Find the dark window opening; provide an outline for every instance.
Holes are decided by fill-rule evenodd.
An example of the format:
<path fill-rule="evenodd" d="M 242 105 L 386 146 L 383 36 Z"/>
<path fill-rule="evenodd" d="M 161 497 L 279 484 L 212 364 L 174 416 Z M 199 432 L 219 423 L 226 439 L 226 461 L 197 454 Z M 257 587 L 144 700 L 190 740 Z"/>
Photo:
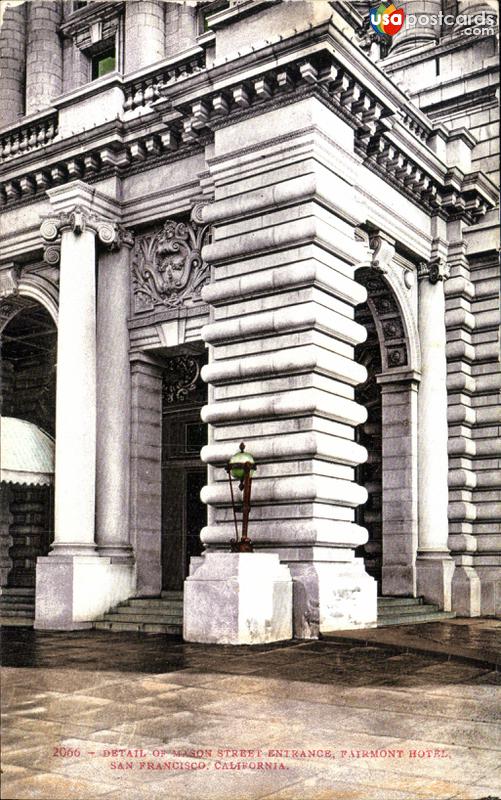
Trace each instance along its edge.
<path fill-rule="evenodd" d="M 94 80 L 114 71 L 116 68 L 116 57 L 115 48 L 114 45 L 108 48 L 104 51 L 96 55 L 91 57 L 91 80 Z"/>
<path fill-rule="evenodd" d="M 229 0 L 223 0 L 219 1 L 214 2 L 202 9 L 201 14 L 201 28 L 203 33 L 207 32 L 210 28 L 208 22 L 208 18 L 215 13 L 225 9 L 229 8 L 230 5 Z"/>
<path fill-rule="evenodd" d="M 77 11 L 81 9 L 86 7 L 88 4 L 88 0 L 76 0 L 73 4 L 73 11 Z"/>

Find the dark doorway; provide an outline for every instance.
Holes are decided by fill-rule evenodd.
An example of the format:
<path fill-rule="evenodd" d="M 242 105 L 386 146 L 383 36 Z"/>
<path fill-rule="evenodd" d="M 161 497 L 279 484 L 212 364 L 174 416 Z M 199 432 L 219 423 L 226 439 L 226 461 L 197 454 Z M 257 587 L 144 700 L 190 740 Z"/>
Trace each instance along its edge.
<path fill-rule="evenodd" d="M 37 303 L 23 298 L 26 306 L 8 322 L 2 332 L 1 363 L 2 406 L 1 411 L 3 417 L 14 417 L 32 423 L 53 437 L 55 432 L 55 402 L 57 329 L 49 313 Z M 48 554 L 53 535 L 53 487 L 48 485 L 38 485 L 7 483 L 2 486 L 2 498 L 0 546 L 3 562 L 7 565 L 2 571 L 2 584 L 15 589 L 34 589 L 36 577 L 36 558 Z"/>
<path fill-rule="evenodd" d="M 200 411 L 207 398 L 207 388 L 200 376 L 200 371 L 205 359 L 203 355 L 175 356 L 167 360 L 163 378 L 162 472 L 162 582 L 164 590 L 182 591 L 184 579 L 188 576 L 190 557 L 202 554 L 200 531 L 207 523 L 207 509 L 200 499 L 200 491 L 207 481 L 207 471 L 200 459 L 200 450 L 207 441 L 207 425 L 200 421 Z"/>

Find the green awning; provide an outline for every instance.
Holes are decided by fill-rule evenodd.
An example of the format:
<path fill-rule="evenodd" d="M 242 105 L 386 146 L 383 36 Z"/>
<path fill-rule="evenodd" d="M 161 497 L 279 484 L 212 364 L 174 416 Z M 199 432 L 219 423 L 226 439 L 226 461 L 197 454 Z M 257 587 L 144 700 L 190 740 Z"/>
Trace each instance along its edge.
<path fill-rule="evenodd" d="M 48 485 L 53 482 L 54 470 L 54 439 L 34 424 L 27 421 L 12 417 L 0 417 L 0 438 L 1 468 L 0 481 L 7 483 L 34 485 Z"/>

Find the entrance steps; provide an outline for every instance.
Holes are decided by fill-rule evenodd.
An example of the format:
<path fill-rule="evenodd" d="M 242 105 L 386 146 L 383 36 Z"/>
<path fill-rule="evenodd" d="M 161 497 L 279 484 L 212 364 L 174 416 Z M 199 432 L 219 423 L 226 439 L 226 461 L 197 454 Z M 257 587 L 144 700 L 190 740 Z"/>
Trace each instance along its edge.
<path fill-rule="evenodd" d="M 115 632 L 126 631 L 159 634 L 182 635 L 183 617 L 183 591 L 163 591 L 159 597 L 131 598 L 119 604 L 93 623 L 93 629 L 108 630 Z"/>
<path fill-rule="evenodd" d="M 378 598 L 377 611 L 377 626 L 381 627 L 393 625 L 400 625 L 433 622 L 450 619 L 457 615 L 453 612 L 445 612 L 440 610 L 439 606 L 425 603 L 422 597 L 415 598 L 409 597 L 392 597 L 387 596 Z"/>
<path fill-rule="evenodd" d="M 0 624 L 3 626 L 26 626 L 33 627 L 35 614 L 35 592 L 34 588 L 13 587 L 3 587 L 0 599 Z"/>

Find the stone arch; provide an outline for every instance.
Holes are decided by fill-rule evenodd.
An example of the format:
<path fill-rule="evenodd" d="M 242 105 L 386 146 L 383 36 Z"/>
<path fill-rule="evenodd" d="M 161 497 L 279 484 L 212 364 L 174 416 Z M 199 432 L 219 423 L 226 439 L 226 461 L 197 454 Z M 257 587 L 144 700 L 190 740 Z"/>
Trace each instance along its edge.
<path fill-rule="evenodd" d="M 363 360 L 372 347 L 379 350 L 380 361 L 371 360 L 367 382 L 357 389 L 358 401 L 367 406 L 365 397 L 372 398 L 373 412 L 365 425 L 360 428 L 360 440 L 369 450 L 368 468 L 359 471 L 358 481 L 368 481 L 369 503 L 359 511 L 359 523 L 369 531 L 369 540 L 362 553 L 367 570 L 377 578 L 382 595 L 416 596 L 415 564 L 417 548 L 417 394 L 420 368 L 420 352 L 417 325 L 411 301 L 412 273 L 400 277 L 400 267 L 391 262 L 384 272 L 364 265 L 357 272 L 356 279 L 367 288 L 368 300 L 356 309 L 355 319 L 366 327 L 368 334 L 367 342 L 359 346 L 358 359 Z"/>
<path fill-rule="evenodd" d="M 410 290 L 397 275 L 396 269 L 384 273 L 369 267 L 363 267 L 356 272 L 357 280 L 364 285 L 368 293 L 367 303 L 373 317 L 380 344 L 383 373 L 396 368 L 406 367 L 411 370 L 420 371 L 420 356 L 419 339 L 416 322 L 409 299 Z"/>
<path fill-rule="evenodd" d="M 21 311 L 38 303 L 49 313 L 56 326 L 58 322 L 58 289 L 51 280 L 39 275 L 27 273 L 20 278 L 15 289 L 8 295 L 0 298 L 0 334 L 11 319 Z"/>

